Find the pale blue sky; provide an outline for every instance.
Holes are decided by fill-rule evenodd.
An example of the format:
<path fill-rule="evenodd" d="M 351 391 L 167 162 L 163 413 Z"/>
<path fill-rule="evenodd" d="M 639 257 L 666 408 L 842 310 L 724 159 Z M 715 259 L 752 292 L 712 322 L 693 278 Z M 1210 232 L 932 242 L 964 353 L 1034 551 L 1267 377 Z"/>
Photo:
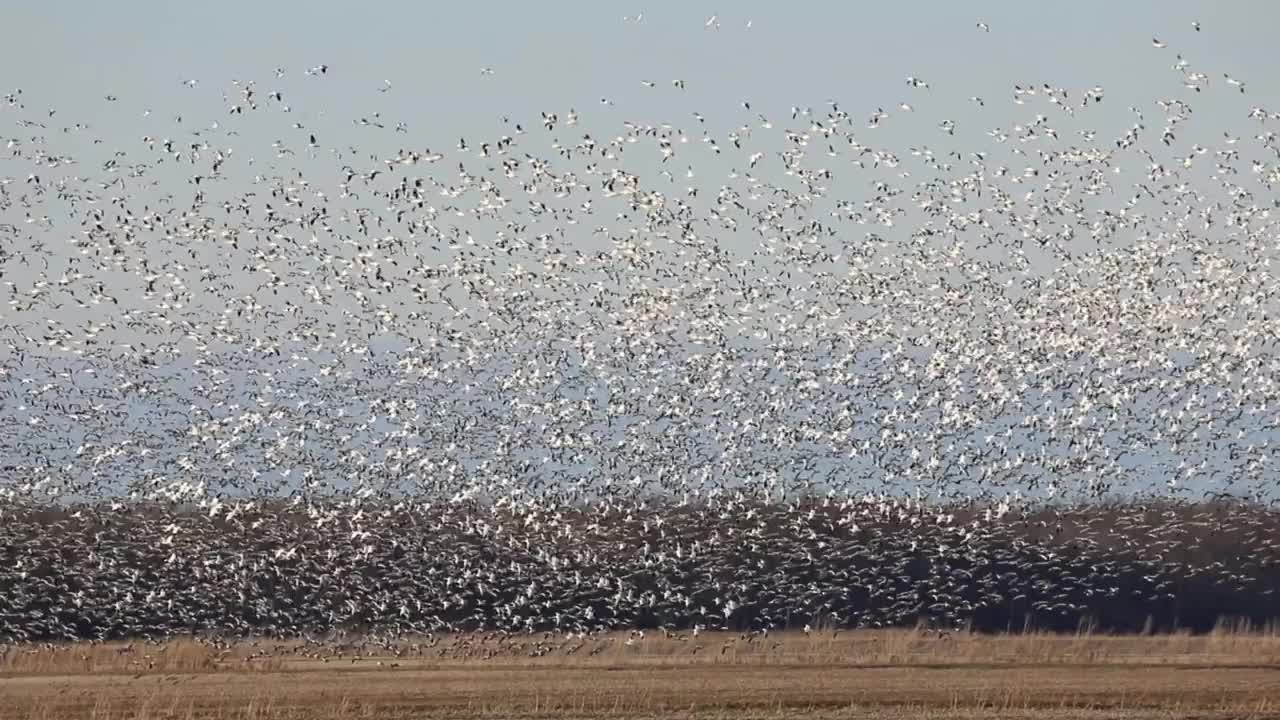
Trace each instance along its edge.
<path fill-rule="evenodd" d="M 1145 89 L 1181 54 L 1219 80 L 1222 71 L 1253 82 L 1251 102 L 1276 104 L 1274 90 L 1262 82 L 1277 56 L 1273 29 L 1280 25 L 1280 5 L 1269 2 L 1206 3 L 1166 0 L 1147 2 L 836 2 L 802 5 L 762 2 L 340 3 L 332 2 L 66 2 L 7 2 L 3 17 L 8 33 L 0 51 L 6 86 L 18 86 L 68 115 L 87 110 L 104 130 L 138 121 L 131 111 L 141 105 L 163 115 L 182 79 L 195 78 L 222 88 L 231 79 L 255 79 L 267 90 L 277 66 L 291 72 L 286 84 L 297 93 L 298 73 L 322 62 L 332 67 L 331 93 L 341 81 L 369 85 L 368 106 L 445 137 L 496 114 L 524 115 L 534 108 L 559 108 L 606 96 L 617 101 L 618 113 L 670 120 L 695 98 L 705 114 L 749 100 L 766 115 L 838 97 L 855 115 L 908 98 L 904 76 L 911 73 L 932 83 L 935 106 L 953 108 L 957 122 L 976 111 L 968 96 L 1006 99 L 1015 81 L 1077 88 L 1100 83 L 1116 98 L 1145 97 Z M 688 93 L 643 92 L 642 78 L 667 91 L 674 77 L 688 80 Z M 119 95 L 119 117 L 102 114 L 101 94 Z M 704 21 L 714 13 L 722 26 L 715 32 L 704 30 Z M 382 96 L 372 92 L 386 78 L 396 91 Z M 1170 45 L 1163 51 L 1152 50 L 1152 36 Z M 480 67 L 493 67 L 497 74 L 482 79 Z M 974 28 L 979 20 L 991 25 L 988 34 Z M 643 12 L 643 24 L 622 22 Z"/>
<path fill-rule="evenodd" d="M 178 2 L 6 2 L 0 20 L 8 31 L 0 50 L 0 93 L 22 89 L 23 113 L 6 115 L 1 138 L 21 138 L 29 153 L 37 135 L 45 135 L 44 152 L 75 155 L 81 162 L 41 173 L 101 177 L 99 162 L 120 149 L 132 160 L 158 156 L 140 141 L 143 136 L 186 142 L 218 121 L 212 147 L 235 149 L 226 179 L 208 191 L 219 201 L 249 189 L 255 172 L 309 173 L 332 194 L 343 161 L 327 153 L 357 146 L 362 156 L 351 163 L 366 172 L 402 147 L 452 153 L 439 172 L 453 174 L 453 161 L 474 157 L 452 152 L 460 135 L 476 143 L 507 131 L 501 117 L 533 127 L 541 112 L 581 111 L 582 126 L 556 128 L 556 139 L 575 142 L 583 132 L 622 134 L 623 122 L 678 124 L 696 141 L 704 130 L 718 138 L 764 114 L 780 126 L 761 150 L 774 151 L 793 104 L 823 112 L 829 98 L 851 114 L 859 138 L 902 154 L 925 144 L 937 152 L 986 152 L 997 144 L 984 133 L 1052 112 L 1043 96 L 1021 107 L 1013 104 L 1013 85 L 1066 87 L 1076 106 L 1085 88 L 1103 86 L 1107 105 L 1073 117 L 1051 116 L 1064 145 L 1110 146 L 1135 120 L 1130 104 L 1145 112 L 1144 146 L 1153 146 L 1171 164 L 1194 143 L 1220 144 L 1224 132 L 1249 138 L 1259 126 L 1246 115 L 1254 106 L 1280 111 L 1280 85 L 1271 80 L 1280 4 L 1269 2 L 966 2 L 785 4 L 757 2 L 679 3 L 296 3 L 231 1 L 205 4 Z M 131 202 L 147 203 L 146 192 L 171 192 L 182 201 L 196 193 L 190 164 L 168 163 L 147 176 L 167 180 L 149 191 L 130 186 Z M 714 193 L 732 162 L 742 166 L 744 152 L 715 158 L 700 147 L 678 161 L 698 165 L 698 186 Z M 1194 118 L 1179 126 L 1178 148 L 1158 147 L 1163 118 L 1154 102 L 1163 98 L 1183 98 L 1194 104 Z M 266 102 L 258 112 L 230 117 L 227 107 L 240 99 L 236 82 L 253 80 L 260 98 L 279 88 L 292 113 Z M 1117 193 L 1096 202 L 1120 206 L 1141 176 L 1143 159 L 1130 152 Z M 1208 76 L 1211 91 L 1195 95 L 1172 67 L 1179 55 Z M 64 271 L 55 255 L 79 229 L 69 221 L 50 230 L 50 280 Z M 30 286 L 38 269 L 15 254 L 0 270 L 22 287 Z M 862 199 L 873 172 L 841 172 L 847 197 Z M 48 318 L 43 308 L 1 322 L 15 322 L 37 337 Z M 376 113 L 388 128 L 404 121 L 409 133 L 375 132 L 356 123 Z M 1213 170 L 1207 162 L 1186 174 L 1199 192 L 1214 193 L 1219 184 L 1197 179 Z M 46 119 L 46 107 L 58 110 L 45 131 L 22 130 L 13 119 Z M 860 122 L 879 107 L 891 111 L 893 120 L 872 131 Z M 238 264 L 230 270 L 250 293 L 262 281 Z M 25 160 L 0 166 L 0 176 L 24 176 L 32 166 Z M 656 174 L 657 154 L 652 152 L 627 167 Z M 270 144 L 277 139 L 300 152 L 277 162 Z M 65 301 L 54 317 L 73 325 L 81 312 Z M 1225 84 L 1224 73 L 1247 83 L 1243 95 Z M 321 63 L 331 68 L 322 80 L 303 74 Z M 725 243 L 756 241 L 747 233 L 725 234 Z M 908 74 L 929 82 L 929 91 L 907 86 Z M 309 133 L 317 134 L 322 151 L 307 155 Z M 954 137 L 938 131 L 940 120 L 956 121 Z M 1097 142 L 1083 143 L 1079 131 L 1098 130 Z M 61 132 L 76 122 L 91 125 L 89 132 Z M 585 222 L 571 242 L 590 242 Z M 18 206 L 0 222 L 22 223 Z M 903 100 L 917 107 L 915 114 L 895 112 Z M 538 136 L 535 151 L 548 152 L 549 138 Z M 105 303 L 94 311 L 106 316 L 118 311 Z M 686 81 L 684 92 L 670 86 L 673 78 Z"/>

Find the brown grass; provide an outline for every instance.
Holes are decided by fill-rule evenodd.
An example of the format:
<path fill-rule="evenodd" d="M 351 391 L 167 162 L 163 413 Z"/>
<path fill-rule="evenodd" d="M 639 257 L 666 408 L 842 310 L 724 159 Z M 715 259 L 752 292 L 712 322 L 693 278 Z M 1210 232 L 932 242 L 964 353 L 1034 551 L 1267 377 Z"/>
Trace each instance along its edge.
<path fill-rule="evenodd" d="M 781 718 L 803 713 L 814 717 L 1069 718 L 1280 717 L 1280 635 L 1274 628 L 1261 631 L 1223 630 L 1204 636 L 986 635 L 898 630 L 747 635 L 724 633 L 630 636 L 625 633 L 579 638 L 489 634 L 407 639 L 387 644 L 354 638 L 325 644 L 259 642 L 224 645 L 178 638 L 163 644 L 131 643 L 6 648 L 0 656 L 0 718 L 155 720 L 168 719 L 320 720 L 434 717 L 661 718 L 670 717 Z"/>

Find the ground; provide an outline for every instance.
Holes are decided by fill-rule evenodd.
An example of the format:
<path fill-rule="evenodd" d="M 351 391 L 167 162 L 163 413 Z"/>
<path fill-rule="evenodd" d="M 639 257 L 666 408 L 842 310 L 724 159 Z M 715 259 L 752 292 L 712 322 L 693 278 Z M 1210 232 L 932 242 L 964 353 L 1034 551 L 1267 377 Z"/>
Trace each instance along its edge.
<path fill-rule="evenodd" d="M 1273 633 L 1149 637 L 944 635 L 902 632 L 754 636 L 703 633 L 699 636 L 630 638 L 625 634 L 542 643 L 556 649 L 539 658 L 527 655 L 535 640 L 526 636 L 454 636 L 401 644 L 375 654 L 370 646 L 317 647 L 262 642 L 218 649 L 187 640 L 157 644 L 9 648 L 0 662 L 0 716 L 6 718 L 85 718 L 106 719 L 211 718 L 336 720 L 340 718 L 652 718 L 683 717 L 1014 718 L 1280 718 L 1280 636 Z"/>

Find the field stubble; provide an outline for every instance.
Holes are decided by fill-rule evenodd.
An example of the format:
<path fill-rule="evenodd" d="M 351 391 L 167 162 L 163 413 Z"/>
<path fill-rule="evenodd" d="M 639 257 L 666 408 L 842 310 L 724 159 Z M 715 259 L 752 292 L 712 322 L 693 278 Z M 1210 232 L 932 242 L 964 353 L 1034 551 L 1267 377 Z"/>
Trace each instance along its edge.
<path fill-rule="evenodd" d="M 262 640 L 224 645 L 187 639 L 150 643 L 8 647 L 0 655 L 0 713 L 4 718 L 131 720 L 190 719 L 311 720 L 435 717 L 596 717 L 629 718 L 692 717 L 778 718 L 803 713 L 815 717 L 1198 718 L 1280 717 L 1280 634 L 1275 629 L 1147 636 L 940 633 L 908 630 L 751 634 L 708 632 L 699 634 L 619 633 L 579 638 L 486 634 L 422 637 L 381 644 L 352 638 L 319 644 Z"/>

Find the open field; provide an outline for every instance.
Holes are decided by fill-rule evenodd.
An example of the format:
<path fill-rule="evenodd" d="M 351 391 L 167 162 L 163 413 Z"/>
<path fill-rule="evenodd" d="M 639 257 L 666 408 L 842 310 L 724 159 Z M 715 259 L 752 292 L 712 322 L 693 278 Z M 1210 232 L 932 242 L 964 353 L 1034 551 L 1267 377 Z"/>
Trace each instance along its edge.
<path fill-rule="evenodd" d="M 674 636 L 617 634 L 570 639 L 537 636 L 464 635 L 388 643 L 243 643 L 221 647 L 184 639 L 157 646 L 146 643 L 7 648 L 0 663 L 0 707 L 4 718 L 216 718 L 301 719 L 452 717 L 600 717 L 623 718 L 698 717 L 786 717 L 803 713 L 816 717 L 1199 718 L 1280 717 L 1280 634 L 1223 632 L 1200 636 L 944 635 L 903 631 L 752 635 L 726 633 Z"/>

